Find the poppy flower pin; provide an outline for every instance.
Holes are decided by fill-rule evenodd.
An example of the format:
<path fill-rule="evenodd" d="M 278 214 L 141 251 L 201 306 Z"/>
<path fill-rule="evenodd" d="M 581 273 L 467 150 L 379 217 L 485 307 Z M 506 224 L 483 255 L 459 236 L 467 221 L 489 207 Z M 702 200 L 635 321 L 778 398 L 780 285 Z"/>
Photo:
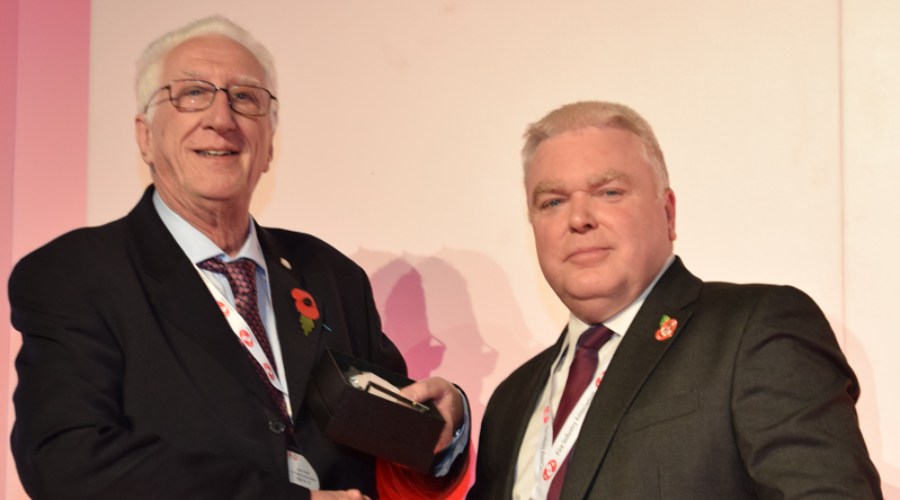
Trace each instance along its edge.
<path fill-rule="evenodd" d="M 660 328 L 656 331 L 655 336 L 656 340 L 661 341 L 667 340 L 673 335 L 678 323 L 676 319 L 671 318 L 667 315 L 663 315 L 660 321 Z"/>
<path fill-rule="evenodd" d="M 297 310 L 300 314 L 300 322 L 305 335 L 308 336 L 315 326 L 315 320 L 319 319 L 320 313 L 314 300 L 310 294 L 305 291 L 298 288 L 293 288 L 290 293 L 294 299 Z"/>

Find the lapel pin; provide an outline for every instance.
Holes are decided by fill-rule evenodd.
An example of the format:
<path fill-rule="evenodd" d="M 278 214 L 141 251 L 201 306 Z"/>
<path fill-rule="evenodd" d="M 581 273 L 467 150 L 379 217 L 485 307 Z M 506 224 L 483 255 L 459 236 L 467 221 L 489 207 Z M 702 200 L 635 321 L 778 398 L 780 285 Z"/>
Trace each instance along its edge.
<path fill-rule="evenodd" d="M 283 266 L 289 270 L 293 269 L 289 261 L 287 261 L 284 257 L 280 258 L 280 262 Z"/>
<path fill-rule="evenodd" d="M 300 314 L 300 322 L 306 336 L 308 336 L 315 326 L 315 320 L 319 319 L 320 314 L 314 300 L 310 294 L 298 288 L 293 288 L 291 294 L 295 301 L 295 306 Z"/>
<path fill-rule="evenodd" d="M 663 315 L 660 321 L 660 327 L 655 334 L 655 338 L 659 341 L 663 341 L 671 338 L 678 324 L 676 319 L 671 318 L 667 315 Z"/>

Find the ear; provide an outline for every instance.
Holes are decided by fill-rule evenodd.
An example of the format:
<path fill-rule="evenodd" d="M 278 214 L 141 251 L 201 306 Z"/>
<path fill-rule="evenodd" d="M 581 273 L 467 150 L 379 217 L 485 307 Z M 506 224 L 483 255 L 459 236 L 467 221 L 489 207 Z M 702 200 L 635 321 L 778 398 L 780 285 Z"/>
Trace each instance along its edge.
<path fill-rule="evenodd" d="M 664 204 L 668 225 L 668 233 L 670 241 L 675 241 L 677 237 L 676 232 L 676 199 L 672 189 L 668 188 L 664 194 Z"/>
<path fill-rule="evenodd" d="M 154 163 L 153 156 L 153 150 L 151 136 L 151 124 L 145 113 L 137 115 L 135 119 L 135 138 L 140 150 L 143 161 L 148 165 L 152 167 Z"/>

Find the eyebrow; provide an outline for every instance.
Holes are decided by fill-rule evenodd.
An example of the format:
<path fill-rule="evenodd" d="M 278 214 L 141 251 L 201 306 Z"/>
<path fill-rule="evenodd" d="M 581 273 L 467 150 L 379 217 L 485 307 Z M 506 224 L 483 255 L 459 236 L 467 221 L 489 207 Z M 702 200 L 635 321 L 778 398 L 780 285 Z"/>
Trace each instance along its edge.
<path fill-rule="evenodd" d="M 564 181 L 558 180 L 547 182 L 540 182 L 535 188 L 532 194 L 532 206 L 537 206 L 539 197 L 545 194 L 562 194 L 565 190 L 565 186 Z"/>
<path fill-rule="evenodd" d="M 256 78 L 250 76 L 244 75 L 240 75 L 235 79 L 239 84 L 250 85 L 261 86 L 262 82 Z"/>
<path fill-rule="evenodd" d="M 610 170 L 605 173 L 589 177 L 587 182 L 589 189 L 593 190 L 599 187 L 614 181 L 619 180 L 626 183 L 631 183 L 632 176 L 620 170 Z M 537 206 L 539 197 L 546 194 L 565 194 L 565 183 L 561 180 L 552 180 L 539 183 L 535 188 L 532 194 L 532 206 Z"/>
<path fill-rule="evenodd" d="M 596 188 L 614 181 L 621 181 L 627 183 L 631 183 L 632 179 L 631 175 L 620 170 L 612 169 L 603 174 L 592 176 L 588 179 L 588 184 L 591 189 Z"/>

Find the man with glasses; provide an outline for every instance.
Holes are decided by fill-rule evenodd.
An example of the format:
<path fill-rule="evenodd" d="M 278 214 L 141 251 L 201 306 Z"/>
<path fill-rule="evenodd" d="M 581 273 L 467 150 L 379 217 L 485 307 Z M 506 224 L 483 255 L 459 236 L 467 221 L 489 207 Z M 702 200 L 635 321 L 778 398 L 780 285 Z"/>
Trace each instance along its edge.
<path fill-rule="evenodd" d="M 248 213 L 253 190 L 272 159 L 278 100 L 271 55 L 244 30 L 219 16 L 195 22 L 152 43 L 139 62 L 136 140 L 154 181 L 127 217 L 101 227 L 76 230 L 23 258 L 9 279 L 13 324 L 24 336 L 16 365 L 20 381 L 14 397 L 17 421 L 12 435 L 12 448 L 23 485 L 34 500 L 61 498 L 108 499 L 290 499 L 367 498 L 376 494 L 374 458 L 327 440 L 312 420 L 304 400 L 312 368 L 325 348 L 333 348 L 405 374 L 403 357 L 383 333 L 365 272 L 326 243 L 308 235 L 257 226 Z M 429 378 L 403 390 L 416 401 L 433 399 L 447 422 L 436 451 L 445 452 L 431 476 L 420 477 L 381 463 L 391 474 L 433 489 L 448 487 L 465 466 L 467 436 L 461 392 L 441 378 Z"/>

